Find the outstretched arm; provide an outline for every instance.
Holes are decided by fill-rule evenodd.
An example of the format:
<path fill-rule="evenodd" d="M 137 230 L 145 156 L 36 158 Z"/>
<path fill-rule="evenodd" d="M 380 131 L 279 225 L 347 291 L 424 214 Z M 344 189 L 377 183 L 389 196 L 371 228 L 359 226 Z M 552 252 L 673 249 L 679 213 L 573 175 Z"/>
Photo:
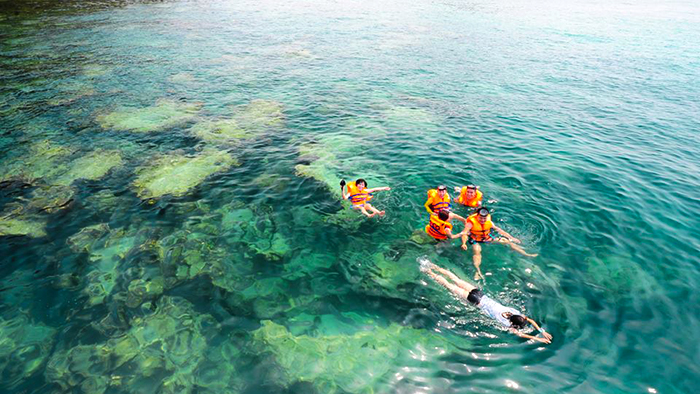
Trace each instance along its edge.
<path fill-rule="evenodd" d="M 372 193 L 378 191 L 388 191 L 392 189 L 389 187 L 376 187 L 378 188 L 374 188 L 366 189 L 365 192 L 368 193 Z"/>
<path fill-rule="evenodd" d="M 511 332 L 514 334 L 522 338 L 535 340 L 536 341 L 546 344 L 550 344 L 551 342 L 551 336 L 549 336 L 549 338 L 545 337 L 541 338 L 536 336 L 529 335 L 521 332 L 513 328 L 512 327 Z"/>
<path fill-rule="evenodd" d="M 520 244 L 521 242 L 520 240 L 514 237 L 499 227 L 494 224 L 493 227 L 493 228 L 501 234 L 505 236 L 513 242 L 517 244 Z"/>
<path fill-rule="evenodd" d="M 528 317 L 526 317 L 527 321 L 541 333 L 542 333 L 545 338 L 550 340 L 550 342 L 552 338 L 551 334 L 547 333 L 544 329 L 540 328 L 540 326 L 533 320 Z"/>

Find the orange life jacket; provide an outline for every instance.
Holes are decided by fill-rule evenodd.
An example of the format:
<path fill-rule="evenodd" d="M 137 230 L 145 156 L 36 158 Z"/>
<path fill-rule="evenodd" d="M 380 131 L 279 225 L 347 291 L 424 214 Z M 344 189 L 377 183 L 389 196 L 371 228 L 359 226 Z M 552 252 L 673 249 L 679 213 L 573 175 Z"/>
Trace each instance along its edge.
<path fill-rule="evenodd" d="M 477 218 L 478 212 L 469 216 L 466 220 L 472 225 L 469 236 L 476 241 L 482 241 L 486 240 L 490 238 L 490 232 L 493 225 L 491 219 L 491 215 L 488 215 L 486 222 L 482 225 Z"/>
<path fill-rule="evenodd" d="M 473 199 L 468 199 L 466 195 L 467 193 L 467 188 L 465 185 L 461 190 L 458 200 L 458 202 L 469 207 L 476 208 L 482 200 L 483 196 L 482 192 L 477 189 L 476 194 Z"/>
<path fill-rule="evenodd" d="M 441 220 L 435 215 L 431 215 L 429 224 L 426 226 L 425 231 L 434 238 L 440 240 L 444 240 L 448 238 L 447 233 L 445 229 L 452 229 L 453 225 L 446 221 Z"/>
<path fill-rule="evenodd" d="M 373 196 L 369 193 L 364 192 L 365 188 L 362 192 L 358 188 L 355 181 L 347 183 L 348 191 L 349 195 L 349 199 L 353 205 L 360 205 L 358 206 L 364 205 L 364 203 L 369 201 Z"/>
<path fill-rule="evenodd" d="M 443 209 L 448 209 L 451 207 L 449 194 L 446 191 L 445 194 L 441 199 L 438 195 L 437 189 L 432 189 L 428 191 L 428 199 L 432 202 L 429 206 L 431 210 L 436 213 Z"/>

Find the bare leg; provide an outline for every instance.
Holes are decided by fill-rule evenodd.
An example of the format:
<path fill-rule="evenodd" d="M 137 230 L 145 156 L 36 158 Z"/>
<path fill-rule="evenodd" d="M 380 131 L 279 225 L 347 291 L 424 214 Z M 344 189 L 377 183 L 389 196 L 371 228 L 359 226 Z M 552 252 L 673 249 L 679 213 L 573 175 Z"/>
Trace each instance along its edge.
<path fill-rule="evenodd" d="M 378 210 L 370 204 L 369 203 L 365 203 L 365 206 L 370 209 L 373 213 L 373 216 L 377 214 L 381 215 L 379 216 L 384 216 L 385 212 L 384 210 L 380 211 Z"/>
<path fill-rule="evenodd" d="M 476 272 L 474 276 L 474 280 L 485 279 L 481 272 L 480 267 L 482 259 L 481 252 L 481 245 L 478 243 L 474 243 L 473 248 L 474 253 L 473 256 L 473 263 L 476 269 Z"/>
<path fill-rule="evenodd" d="M 450 291 L 454 295 L 462 298 L 467 299 L 469 292 L 464 290 L 464 289 L 449 282 L 448 280 L 432 271 L 433 270 L 429 270 L 425 273 L 433 278 L 436 282 L 444 287 Z"/>
<path fill-rule="evenodd" d="M 501 237 L 496 241 L 502 244 L 508 245 L 509 247 L 517 252 L 522 255 L 528 257 L 536 257 L 539 255 L 537 254 L 530 254 L 528 253 L 518 245 L 512 242 L 504 237 Z"/>
<path fill-rule="evenodd" d="M 432 268 L 436 270 L 450 279 L 458 286 L 468 292 L 467 294 L 472 290 L 476 288 L 476 287 L 469 283 L 463 280 L 449 270 L 445 269 L 433 264 Z"/>
<path fill-rule="evenodd" d="M 363 215 L 367 216 L 369 218 L 373 217 L 375 215 L 374 213 L 370 214 L 366 209 L 364 205 L 360 206 L 356 206 L 353 208 L 358 209 L 359 209 Z"/>

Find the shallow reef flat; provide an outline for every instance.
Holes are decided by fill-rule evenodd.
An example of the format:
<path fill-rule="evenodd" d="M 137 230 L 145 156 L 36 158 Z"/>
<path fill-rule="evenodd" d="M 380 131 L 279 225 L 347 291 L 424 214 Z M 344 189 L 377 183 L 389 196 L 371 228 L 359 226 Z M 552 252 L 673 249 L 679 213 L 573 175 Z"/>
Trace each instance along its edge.
<path fill-rule="evenodd" d="M 155 158 L 151 162 L 136 169 L 136 178 L 132 184 L 140 198 L 157 198 L 165 195 L 182 196 L 186 194 L 193 188 L 201 183 L 211 175 L 225 170 L 231 167 L 239 165 L 238 161 L 227 152 L 213 149 L 206 149 L 192 156 L 176 153 L 168 154 Z"/>
<path fill-rule="evenodd" d="M 406 327 L 393 323 L 385 327 L 371 324 L 371 329 L 366 330 L 358 329 L 354 334 L 324 335 L 294 335 L 285 326 L 266 320 L 259 329 L 253 332 L 253 337 L 263 354 L 269 352 L 284 371 L 278 383 L 283 386 L 299 381 L 312 383 L 318 392 L 331 393 L 354 392 L 352 393 L 374 392 L 388 374 L 395 372 L 395 360 L 405 358 L 411 353 L 411 349 L 429 349 L 432 353 L 437 354 L 447 351 L 452 347 L 444 337 L 423 330 Z"/>
<path fill-rule="evenodd" d="M 97 116 L 97 121 L 103 129 L 109 130 L 128 131 L 139 133 L 146 133 L 160 131 L 167 128 L 180 125 L 194 119 L 202 104 L 186 103 L 163 99 L 159 99 L 154 106 L 139 108 L 124 108 L 105 114 Z"/>

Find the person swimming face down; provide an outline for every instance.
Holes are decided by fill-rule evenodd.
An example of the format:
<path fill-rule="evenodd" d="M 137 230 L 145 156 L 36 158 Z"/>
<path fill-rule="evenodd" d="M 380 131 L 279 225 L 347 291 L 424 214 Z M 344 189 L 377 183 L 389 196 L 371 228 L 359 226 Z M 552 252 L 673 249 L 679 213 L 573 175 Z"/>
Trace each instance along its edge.
<path fill-rule="evenodd" d="M 511 327 L 517 329 L 524 329 L 528 323 L 526 318 L 524 316 L 520 315 L 516 315 L 509 312 L 505 312 L 501 315 L 511 322 Z"/>

